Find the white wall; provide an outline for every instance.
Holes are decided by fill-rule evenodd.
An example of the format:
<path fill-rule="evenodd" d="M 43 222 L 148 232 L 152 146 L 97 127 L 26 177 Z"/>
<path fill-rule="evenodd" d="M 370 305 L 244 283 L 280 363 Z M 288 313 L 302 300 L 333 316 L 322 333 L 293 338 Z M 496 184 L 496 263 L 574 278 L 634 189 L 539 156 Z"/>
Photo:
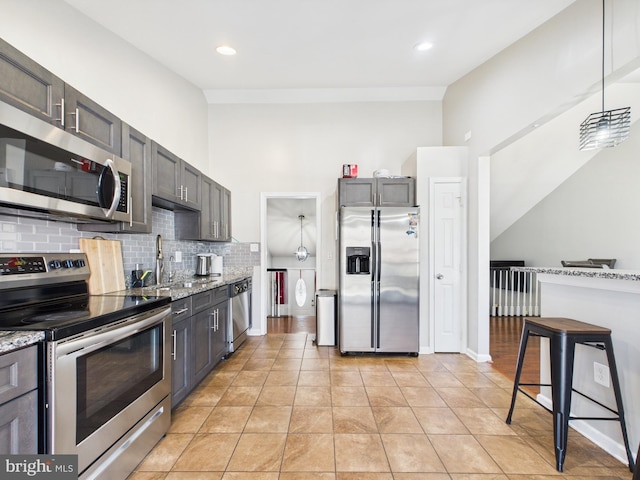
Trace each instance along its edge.
<path fill-rule="evenodd" d="M 525 259 L 527 266 L 560 266 L 560 260 L 584 260 L 588 258 L 617 258 L 616 268 L 640 270 L 640 196 L 640 163 L 637 158 L 640 147 L 640 126 L 637 122 L 633 127 L 629 138 L 615 148 L 602 150 L 565 182 L 546 197 L 491 243 L 491 258 L 495 260 L 506 259 Z"/>
<path fill-rule="evenodd" d="M 360 177 L 371 177 L 375 169 L 385 168 L 400 176 L 402 164 L 418 146 L 441 145 L 441 102 L 391 102 L 362 103 L 285 104 L 263 104 L 209 105 L 209 138 L 211 163 L 214 177 L 233 192 L 232 209 L 234 237 L 242 242 L 260 241 L 260 192 L 321 192 L 322 214 L 321 251 L 318 255 L 323 277 L 319 281 L 318 288 L 337 288 L 336 270 L 337 259 L 336 242 L 336 200 L 337 179 L 341 176 L 343 163 L 358 163 Z"/>
<path fill-rule="evenodd" d="M 531 131 L 531 124 L 541 124 L 596 92 L 600 89 L 601 35 L 601 2 L 597 0 L 582 0 L 575 3 L 531 33 L 447 88 L 443 103 L 443 144 L 449 146 L 467 145 L 470 152 L 469 177 L 469 214 L 468 221 L 469 243 L 469 348 L 481 354 L 488 354 L 488 287 L 490 250 L 489 173 L 489 155 Z M 640 61 L 640 4 L 635 0 L 608 1 L 610 28 L 613 24 L 613 35 L 608 52 L 613 60 L 606 68 L 610 79 L 626 74 L 637 67 Z"/>
<path fill-rule="evenodd" d="M 3 0 L 0 9 L 0 22 L 2 38 L 62 79 L 118 116 L 124 121 L 206 173 L 210 173 L 208 164 L 207 123 L 207 104 L 202 91 L 77 11 L 61 0 Z"/>

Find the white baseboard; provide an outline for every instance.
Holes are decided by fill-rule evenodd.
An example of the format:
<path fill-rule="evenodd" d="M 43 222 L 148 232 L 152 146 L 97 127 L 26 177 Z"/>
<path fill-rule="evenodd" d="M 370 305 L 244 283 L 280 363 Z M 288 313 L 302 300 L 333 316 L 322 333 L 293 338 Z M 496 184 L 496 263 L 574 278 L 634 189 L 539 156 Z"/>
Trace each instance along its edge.
<path fill-rule="evenodd" d="M 490 362 L 492 361 L 492 357 L 490 355 L 486 354 L 479 354 L 471 349 L 467 349 L 465 353 L 468 356 L 474 360 L 479 363 Z"/>

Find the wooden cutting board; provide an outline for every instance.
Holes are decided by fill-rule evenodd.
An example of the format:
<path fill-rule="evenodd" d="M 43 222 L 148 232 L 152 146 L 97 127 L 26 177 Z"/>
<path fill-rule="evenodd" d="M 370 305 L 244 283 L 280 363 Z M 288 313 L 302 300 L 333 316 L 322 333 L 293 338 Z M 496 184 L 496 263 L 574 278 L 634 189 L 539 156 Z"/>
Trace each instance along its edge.
<path fill-rule="evenodd" d="M 79 244 L 80 250 L 86 254 L 88 261 L 91 274 L 88 283 L 89 294 L 100 294 L 113 292 L 125 289 L 125 280 L 123 270 L 123 260 L 120 241 L 115 240 L 79 238 Z"/>

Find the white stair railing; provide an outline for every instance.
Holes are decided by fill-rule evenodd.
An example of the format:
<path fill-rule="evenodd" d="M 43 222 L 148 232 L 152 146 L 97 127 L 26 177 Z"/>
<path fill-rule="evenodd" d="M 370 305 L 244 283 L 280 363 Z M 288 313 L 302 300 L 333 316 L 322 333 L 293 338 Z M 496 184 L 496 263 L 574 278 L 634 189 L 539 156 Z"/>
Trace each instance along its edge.
<path fill-rule="evenodd" d="M 508 268 L 491 268 L 491 301 L 490 316 L 540 316 L 539 291 L 539 286 L 537 280 L 536 272 L 515 272 Z"/>

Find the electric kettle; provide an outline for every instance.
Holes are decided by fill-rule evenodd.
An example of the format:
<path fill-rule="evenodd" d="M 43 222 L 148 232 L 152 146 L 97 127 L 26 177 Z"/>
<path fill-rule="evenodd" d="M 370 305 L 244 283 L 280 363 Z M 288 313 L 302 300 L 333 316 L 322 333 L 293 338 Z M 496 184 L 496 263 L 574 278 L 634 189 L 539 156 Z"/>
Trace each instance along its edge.
<path fill-rule="evenodd" d="M 210 257 L 205 254 L 198 254 L 196 270 L 195 275 L 200 276 L 204 276 L 209 275 L 210 270 L 209 267 Z"/>

